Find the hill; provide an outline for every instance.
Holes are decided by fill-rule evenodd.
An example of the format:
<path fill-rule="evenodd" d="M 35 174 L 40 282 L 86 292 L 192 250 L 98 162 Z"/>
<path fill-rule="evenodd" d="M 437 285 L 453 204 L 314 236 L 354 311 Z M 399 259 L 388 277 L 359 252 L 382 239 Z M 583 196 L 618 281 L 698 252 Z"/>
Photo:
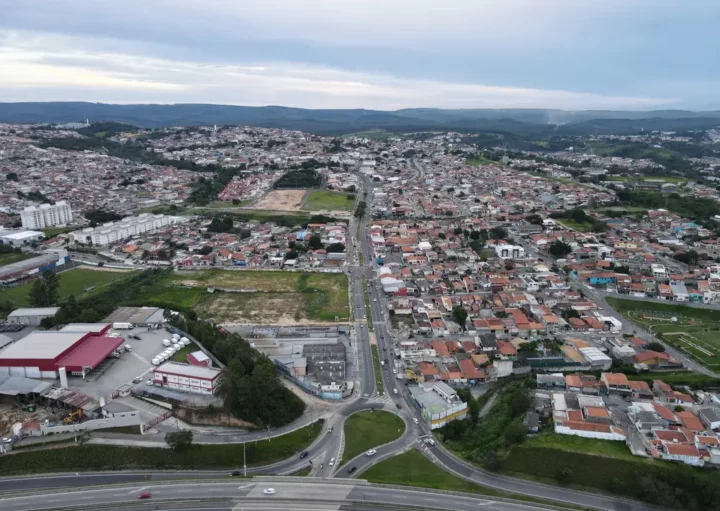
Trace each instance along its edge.
<path fill-rule="evenodd" d="M 548 137 L 553 135 L 630 134 L 642 131 L 704 129 L 720 125 L 720 111 L 697 112 L 680 110 L 640 112 L 616 111 L 571 111 L 544 109 L 480 109 L 448 110 L 425 108 L 384 111 L 360 109 L 306 109 L 275 106 L 256 107 L 204 104 L 138 104 L 126 105 L 80 102 L 30 102 L 26 103 L 0 103 L 0 122 L 21 123 L 61 123 L 82 121 L 87 118 L 94 122 L 114 121 L 149 128 L 173 126 L 222 125 L 243 125 L 292 129 L 325 135 L 338 135 L 380 129 L 395 133 L 405 133 L 417 131 L 446 131 L 507 133 L 524 137 Z"/>

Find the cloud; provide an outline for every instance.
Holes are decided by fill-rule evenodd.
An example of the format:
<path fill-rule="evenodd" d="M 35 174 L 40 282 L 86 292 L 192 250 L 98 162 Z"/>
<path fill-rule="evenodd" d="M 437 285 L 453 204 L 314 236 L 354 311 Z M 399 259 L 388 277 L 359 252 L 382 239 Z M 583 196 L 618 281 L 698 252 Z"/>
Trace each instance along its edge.
<path fill-rule="evenodd" d="M 152 51 L 129 53 L 109 50 L 114 46 L 106 40 L 13 31 L 2 33 L 0 51 L 0 95 L 7 100 L 79 100 L 129 103 L 138 101 L 168 103 L 193 102 L 256 105 L 276 104 L 312 108 L 359 108 L 394 109 L 418 106 L 448 108 L 538 107 L 576 109 L 610 108 L 641 109 L 675 103 L 676 98 L 594 94 L 555 89 L 512 87 L 397 76 L 387 73 L 377 73 L 282 61 L 235 63 L 189 60 L 152 56 Z"/>

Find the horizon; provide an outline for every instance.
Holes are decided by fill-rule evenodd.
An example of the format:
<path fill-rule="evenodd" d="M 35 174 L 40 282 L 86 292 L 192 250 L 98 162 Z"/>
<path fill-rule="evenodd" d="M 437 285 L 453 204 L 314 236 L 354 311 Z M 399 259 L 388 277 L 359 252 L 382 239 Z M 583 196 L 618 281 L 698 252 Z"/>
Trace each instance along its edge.
<path fill-rule="evenodd" d="M 720 68 L 710 64 L 720 45 L 712 20 L 720 18 L 720 4 L 679 3 L 669 0 L 578 2 L 571 0 L 548 0 L 540 4 L 531 0 L 453 0 L 440 4 L 431 0 L 347 0 L 329 3 L 322 0 L 269 0 L 261 4 L 211 0 L 200 6 L 188 0 L 145 2 L 130 0 L 119 5 L 80 0 L 61 4 L 38 0 L 5 3 L 0 25 L 0 102 L 81 101 L 120 104 L 215 104 L 241 106 L 286 105 L 290 108 L 396 110 L 405 108 L 615 110 L 623 111 L 672 110 L 712 111 L 720 109 Z M 672 27 L 675 37 L 667 38 L 667 27 Z"/>

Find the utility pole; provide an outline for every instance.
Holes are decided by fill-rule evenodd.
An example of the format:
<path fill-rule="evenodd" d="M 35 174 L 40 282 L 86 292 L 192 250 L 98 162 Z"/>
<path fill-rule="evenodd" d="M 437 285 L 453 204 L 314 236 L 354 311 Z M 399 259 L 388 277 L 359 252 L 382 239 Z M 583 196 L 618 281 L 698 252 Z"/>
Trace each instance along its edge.
<path fill-rule="evenodd" d="M 244 477 L 247 477 L 246 455 L 246 444 L 244 441 L 243 446 L 243 465 Z"/>

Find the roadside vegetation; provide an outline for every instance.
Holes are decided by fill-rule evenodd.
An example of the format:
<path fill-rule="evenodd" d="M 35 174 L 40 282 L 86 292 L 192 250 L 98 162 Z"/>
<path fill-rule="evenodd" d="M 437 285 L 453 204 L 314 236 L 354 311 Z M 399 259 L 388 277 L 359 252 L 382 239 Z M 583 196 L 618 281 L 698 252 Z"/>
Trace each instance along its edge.
<path fill-rule="evenodd" d="M 344 425 L 345 447 L 343 454 L 343 460 L 349 461 L 365 451 L 388 443 L 401 437 L 405 429 L 405 422 L 394 413 L 380 410 L 358 412 L 347 418 Z"/>
<path fill-rule="evenodd" d="M 241 469 L 243 464 L 243 443 L 215 445 L 188 445 L 181 449 L 113 446 L 109 445 L 86 444 L 67 447 L 25 452 L 0 457 L 0 472 L 6 475 L 46 472 L 119 470 L 136 469 Z M 322 430 L 322 420 L 312 425 L 281 436 L 245 444 L 246 461 L 249 467 L 268 465 L 288 458 L 307 448 Z"/>
<path fill-rule="evenodd" d="M 371 347 L 373 362 L 374 371 L 376 382 L 376 390 L 381 396 L 384 392 L 384 387 L 382 377 L 382 367 L 380 364 L 380 360 L 377 345 L 372 345 Z"/>

